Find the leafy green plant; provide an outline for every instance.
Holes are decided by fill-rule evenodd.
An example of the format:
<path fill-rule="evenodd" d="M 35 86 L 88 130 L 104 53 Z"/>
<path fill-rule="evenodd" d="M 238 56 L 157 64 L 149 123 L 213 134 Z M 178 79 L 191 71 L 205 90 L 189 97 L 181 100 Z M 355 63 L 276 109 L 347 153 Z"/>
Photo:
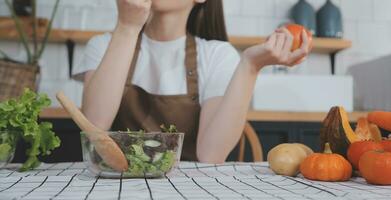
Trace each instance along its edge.
<path fill-rule="evenodd" d="M 36 0 L 30 0 L 32 7 L 32 12 L 31 17 L 33 22 L 32 25 L 32 35 L 31 37 L 33 49 L 31 50 L 29 46 L 29 38 L 26 32 L 23 28 L 22 23 L 19 17 L 17 16 L 11 3 L 9 0 L 4 0 L 9 9 L 12 17 L 15 23 L 15 26 L 19 35 L 20 40 L 26 52 L 27 56 L 27 64 L 37 65 L 39 60 L 41 57 L 44 51 L 49 38 L 52 27 L 54 17 L 56 15 L 59 3 L 60 0 L 56 0 L 53 11 L 46 30 L 42 41 L 40 43 L 39 40 L 37 31 L 38 25 L 38 20 L 36 10 Z M 6 60 L 15 61 L 9 57 L 5 52 L 0 50 L 0 55 Z"/>
<path fill-rule="evenodd" d="M 6 157 L 9 152 L 9 149 L 14 147 L 15 143 L 11 141 L 17 139 L 15 140 L 23 139 L 29 147 L 26 152 L 28 159 L 19 170 L 24 171 L 37 167 L 40 163 L 37 156 L 42 155 L 49 155 L 52 150 L 60 146 L 60 139 L 56 136 L 52 130 L 52 124 L 47 122 L 38 123 L 39 114 L 43 108 L 50 106 L 51 102 L 46 94 L 37 94 L 29 89 L 25 89 L 24 94 L 17 99 L 13 99 L 0 103 L 0 132 L 4 132 L 8 134 L 2 134 L 3 139 L 1 140 L 0 157 Z"/>
<path fill-rule="evenodd" d="M 166 127 L 163 123 L 160 127 L 162 132 L 167 133 L 176 133 L 178 132 L 176 126 L 174 125 L 169 125 L 169 127 Z"/>

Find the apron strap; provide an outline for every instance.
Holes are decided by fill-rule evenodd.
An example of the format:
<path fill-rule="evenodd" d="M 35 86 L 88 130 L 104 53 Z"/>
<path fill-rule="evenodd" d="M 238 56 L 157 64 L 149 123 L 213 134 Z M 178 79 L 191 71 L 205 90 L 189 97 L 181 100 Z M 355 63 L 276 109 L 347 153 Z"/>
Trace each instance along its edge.
<path fill-rule="evenodd" d="M 195 37 L 189 34 L 188 33 L 186 38 L 185 57 L 186 76 L 187 82 L 187 89 L 188 97 L 189 95 L 192 99 L 194 101 L 198 100 L 199 96 L 198 83 L 197 60 L 197 49 L 196 44 Z M 140 50 L 141 50 L 141 46 L 142 34 L 140 34 L 138 38 L 135 50 L 133 59 L 130 67 L 126 84 L 131 86 L 133 76 L 139 56 Z"/>
<path fill-rule="evenodd" d="M 197 51 L 195 37 L 189 34 L 187 34 L 186 41 L 186 51 L 185 62 L 186 70 L 187 88 L 187 92 L 190 96 L 194 102 L 195 101 L 198 100 L 199 96 L 198 81 L 197 60 Z"/>

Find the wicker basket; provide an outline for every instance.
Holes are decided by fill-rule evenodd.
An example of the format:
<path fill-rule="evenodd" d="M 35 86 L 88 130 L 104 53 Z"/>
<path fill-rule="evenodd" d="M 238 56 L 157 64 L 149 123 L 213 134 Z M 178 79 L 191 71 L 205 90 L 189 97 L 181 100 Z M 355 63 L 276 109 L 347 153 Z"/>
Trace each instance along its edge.
<path fill-rule="evenodd" d="M 4 61 L 0 60 L 0 102 L 7 99 L 16 97 L 20 96 L 23 92 L 25 88 L 29 88 L 36 92 L 38 86 L 38 77 L 40 72 L 38 66 L 31 65 L 19 63 Z"/>

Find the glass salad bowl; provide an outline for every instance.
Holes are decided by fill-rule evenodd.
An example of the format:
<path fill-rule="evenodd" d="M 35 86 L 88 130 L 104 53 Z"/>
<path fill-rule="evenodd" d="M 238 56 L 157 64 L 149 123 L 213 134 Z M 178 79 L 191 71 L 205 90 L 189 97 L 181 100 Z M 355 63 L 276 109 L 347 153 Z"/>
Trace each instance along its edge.
<path fill-rule="evenodd" d="M 14 156 L 16 144 L 15 133 L 11 131 L 0 131 L 0 168 L 2 168 L 6 165 L 11 162 Z"/>
<path fill-rule="evenodd" d="M 129 132 L 115 132 L 93 133 L 96 134 L 108 134 L 120 148 L 124 154 L 128 163 L 128 167 L 127 171 L 121 173 L 109 167 L 96 152 L 94 145 L 88 138 L 85 132 L 81 132 L 81 138 L 83 154 L 83 159 L 89 171 L 96 175 L 107 178 L 154 178 L 161 177 L 170 172 L 178 164 L 180 160 L 184 135 L 183 133 L 174 133 L 152 132 L 148 133 L 140 132 Z"/>

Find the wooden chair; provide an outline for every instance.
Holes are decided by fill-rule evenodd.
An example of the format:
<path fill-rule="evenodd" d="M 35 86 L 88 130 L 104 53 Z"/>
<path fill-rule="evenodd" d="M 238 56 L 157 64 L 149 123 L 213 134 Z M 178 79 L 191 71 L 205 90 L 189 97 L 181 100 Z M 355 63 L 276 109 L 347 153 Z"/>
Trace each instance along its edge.
<path fill-rule="evenodd" d="M 246 137 L 251 147 L 252 154 L 253 158 L 253 162 L 262 162 L 263 160 L 263 155 L 262 146 L 258 136 L 253 128 L 249 122 L 246 122 L 244 129 L 243 134 L 239 142 L 239 150 L 238 161 L 243 163 L 244 159 L 245 151 L 246 139 Z"/>

